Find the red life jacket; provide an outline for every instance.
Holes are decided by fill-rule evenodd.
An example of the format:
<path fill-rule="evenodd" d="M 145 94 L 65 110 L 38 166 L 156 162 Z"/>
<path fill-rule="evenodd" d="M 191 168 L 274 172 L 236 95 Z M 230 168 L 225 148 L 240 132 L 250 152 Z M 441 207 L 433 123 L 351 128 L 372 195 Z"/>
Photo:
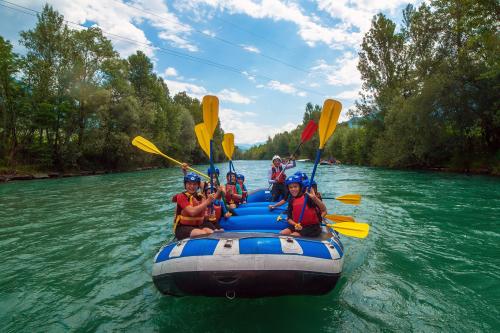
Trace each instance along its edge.
<path fill-rule="evenodd" d="M 243 183 L 243 181 L 239 180 L 238 182 L 240 186 L 240 187 L 242 190 L 242 197 L 241 201 L 244 202 L 246 201 L 248 194 L 248 193 L 245 189 L 245 187 Z"/>
<path fill-rule="evenodd" d="M 284 168 L 281 164 L 279 167 L 272 166 L 272 173 L 271 178 L 272 180 L 276 180 L 279 183 L 285 183 L 286 177 L 285 170 L 284 172 Z"/>
<path fill-rule="evenodd" d="M 302 226 L 304 226 L 320 224 L 321 220 L 321 213 L 318 207 L 313 208 L 306 205 L 301 223 Z M 304 204 L 305 197 L 306 196 L 302 195 L 297 198 L 293 198 L 289 204 L 293 207 L 292 210 L 292 218 L 297 224 L 299 221 L 300 215 L 302 211 L 302 208 Z"/>
<path fill-rule="evenodd" d="M 175 221 L 184 225 L 197 226 L 201 225 L 204 220 L 205 211 L 201 211 L 198 215 L 194 216 L 195 217 L 188 215 L 177 203 Z M 179 197 L 183 195 L 187 197 L 189 201 L 191 206 L 195 207 L 202 203 L 193 195 L 186 192 L 183 192 L 174 197 L 171 201 L 177 202 Z"/>
<path fill-rule="evenodd" d="M 237 192 L 236 185 L 232 184 L 226 184 L 225 191 L 225 193 L 226 201 L 231 204 L 233 203 L 235 204 L 239 204 L 241 200 L 241 199 L 237 197 L 238 193 Z M 229 194 L 229 190 L 231 190 L 232 194 L 233 195 Z"/>
<path fill-rule="evenodd" d="M 215 222 L 220 220 L 222 215 L 222 207 L 219 205 L 214 204 L 213 207 L 213 209 L 215 213 L 215 221 L 211 221 L 210 219 L 211 207 L 209 206 L 207 207 L 206 214 L 209 221 L 215 223 Z"/>

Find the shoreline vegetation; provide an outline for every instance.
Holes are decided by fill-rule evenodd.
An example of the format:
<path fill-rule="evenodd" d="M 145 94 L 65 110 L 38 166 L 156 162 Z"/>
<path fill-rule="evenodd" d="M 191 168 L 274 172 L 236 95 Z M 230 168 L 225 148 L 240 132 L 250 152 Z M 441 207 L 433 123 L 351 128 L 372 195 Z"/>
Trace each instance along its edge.
<path fill-rule="evenodd" d="M 167 168 L 178 168 L 178 166 L 166 166 L 155 165 L 151 166 L 136 167 L 132 169 L 110 170 L 86 170 L 62 172 L 52 171 L 15 171 L 5 172 L 7 171 L 0 172 L 0 183 L 6 183 L 11 181 L 28 180 L 53 179 L 87 176 L 110 174 L 119 173 L 144 171 Z M 408 168 L 403 169 L 393 168 L 393 170 L 410 171 L 423 171 L 449 173 L 472 175 L 484 175 L 496 177 L 500 177 L 500 173 L 495 173 L 488 169 L 472 169 L 468 170 L 447 168 L 443 167 L 430 167 L 428 168 L 420 168 L 416 169 Z M 23 168 L 20 170 L 27 170 Z"/>
<path fill-rule="evenodd" d="M 165 81 L 153 71 L 153 62 L 140 50 L 125 59 L 121 58 L 99 28 L 72 30 L 64 22 L 64 18 L 49 5 L 45 5 L 34 28 L 20 33 L 19 43 L 27 50 L 25 55 L 14 54 L 12 44 L 0 35 L 0 180 L 35 179 L 139 170 L 169 166 L 168 162 L 139 151 L 131 145 L 131 139 L 140 134 L 153 142 L 170 156 L 191 164 L 204 163 L 205 157 L 198 147 L 193 127 L 202 121 L 201 102 L 183 92 L 172 95 Z M 360 47 L 358 68 L 363 84 L 358 99 L 348 113 L 351 119 L 338 125 L 335 134 L 325 147 L 323 157 L 340 159 L 345 164 L 416 170 L 423 170 L 500 175 L 500 35 L 497 30 L 500 10 L 500 4 L 494 0 L 476 3 L 434 0 L 417 8 L 410 5 L 404 9 L 402 22 L 398 25 L 382 14 L 375 15 Z M 288 156 L 300 141 L 300 134 L 310 119 L 318 121 L 321 107 L 307 102 L 302 122 L 294 130 L 277 134 L 262 144 L 243 151 L 236 148 L 233 159 L 269 160 L 274 155 Z M 316 134 L 310 141 L 304 144 L 296 157 L 314 159 L 318 138 Z M 225 158 L 221 145 L 215 144 L 214 161 L 219 162 Z M 225 132 L 217 125 L 213 141 L 220 143 Z"/>

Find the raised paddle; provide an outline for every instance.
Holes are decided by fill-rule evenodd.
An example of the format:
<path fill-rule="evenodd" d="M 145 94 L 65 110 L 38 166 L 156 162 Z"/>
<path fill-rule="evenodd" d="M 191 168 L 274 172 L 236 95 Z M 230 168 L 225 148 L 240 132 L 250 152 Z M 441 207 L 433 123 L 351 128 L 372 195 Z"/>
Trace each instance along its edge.
<path fill-rule="evenodd" d="M 195 126 L 195 132 L 198 142 L 200 146 L 207 156 L 208 157 L 210 158 L 210 140 L 208 134 L 208 132 L 204 123 L 202 123 Z"/>
<path fill-rule="evenodd" d="M 315 173 L 321 157 L 322 152 L 327 141 L 331 136 L 335 130 L 342 107 L 341 103 L 335 100 L 328 99 L 324 101 L 324 102 L 318 126 L 319 140 L 320 141 L 316 156 L 315 162 L 310 180 L 310 184 L 312 184 L 314 180 Z M 306 194 L 298 223 L 300 224 L 302 220 L 307 202 L 308 198 Z"/>
<path fill-rule="evenodd" d="M 322 197 L 322 201 L 324 199 L 334 199 L 339 201 L 345 204 L 355 205 L 359 205 L 361 201 L 361 195 L 357 194 L 348 194 L 344 195 L 336 197 Z"/>
<path fill-rule="evenodd" d="M 369 232 L 369 225 L 365 223 L 343 222 L 344 223 L 327 224 L 325 225 L 340 233 L 347 236 L 359 238 L 366 238 Z"/>
<path fill-rule="evenodd" d="M 149 153 L 159 155 L 171 161 L 172 162 L 182 166 L 183 164 L 182 162 L 175 160 L 175 159 L 168 156 L 163 153 L 151 142 L 144 138 L 140 136 L 136 136 L 132 141 L 132 144 L 138 148 Z M 188 169 L 208 179 L 208 175 L 205 174 L 193 168 L 189 167 L 188 168 Z"/>
<path fill-rule="evenodd" d="M 295 150 L 292 154 L 292 156 L 295 155 L 300 148 L 302 144 L 310 140 L 314 135 L 317 130 L 318 126 L 313 120 L 310 120 L 302 132 L 301 137 L 301 141 Z M 288 165 L 289 161 L 287 161 L 287 162 L 278 176 L 278 179 L 285 170 L 287 165 Z M 272 183 L 269 187 L 270 190 L 273 184 Z"/>
<path fill-rule="evenodd" d="M 202 100 L 202 105 L 203 121 L 206 127 L 206 131 L 208 135 L 209 145 L 209 154 L 211 174 L 215 174 L 215 170 L 213 160 L 213 135 L 218 123 L 219 101 L 217 97 L 210 95 L 205 95 Z M 210 177 L 210 183 L 213 188 L 213 181 Z"/>
<path fill-rule="evenodd" d="M 232 156 L 234 152 L 235 147 L 234 144 L 234 134 L 232 133 L 225 133 L 223 139 L 222 144 L 223 150 L 225 154 L 229 161 L 229 171 L 233 170 L 234 171 L 235 171 L 234 166 L 232 162 Z"/>
<path fill-rule="evenodd" d="M 354 218 L 355 217 L 349 216 L 340 215 L 334 214 L 329 214 L 325 215 L 325 218 L 332 221 L 336 223 L 349 222 L 356 222 Z"/>

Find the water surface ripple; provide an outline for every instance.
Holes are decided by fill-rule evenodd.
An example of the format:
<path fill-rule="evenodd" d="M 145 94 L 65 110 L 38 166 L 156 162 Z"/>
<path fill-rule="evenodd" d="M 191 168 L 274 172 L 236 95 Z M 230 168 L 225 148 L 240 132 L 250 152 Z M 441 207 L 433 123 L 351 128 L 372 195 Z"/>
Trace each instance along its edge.
<path fill-rule="evenodd" d="M 330 212 L 352 215 L 371 224 L 370 236 L 364 240 L 343 237 L 346 253 L 343 276 L 333 293 L 319 297 L 289 297 L 249 300 L 238 299 L 176 298 L 160 296 L 151 282 L 152 259 L 161 244 L 172 238 L 173 205 L 169 199 L 183 187 L 178 168 L 129 173 L 25 182 L 14 182 L 0 185 L 0 251 L 2 262 L 0 269 L 0 332 L 129 331 L 162 331 L 223 332 L 312 331 L 316 332 L 403 331 L 494 331 L 500 327 L 500 183 L 498 178 L 424 172 L 398 171 L 346 166 L 319 166 L 317 179 L 324 195 L 363 194 L 363 205 L 355 207 L 332 201 L 326 202 Z M 255 161 L 235 161 L 237 171 L 245 173 L 249 189 L 264 186 L 269 162 Z M 313 165 L 299 163 L 299 168 L 310 173 Z M 218 167 L 225 172 L 227 164 Z"/>

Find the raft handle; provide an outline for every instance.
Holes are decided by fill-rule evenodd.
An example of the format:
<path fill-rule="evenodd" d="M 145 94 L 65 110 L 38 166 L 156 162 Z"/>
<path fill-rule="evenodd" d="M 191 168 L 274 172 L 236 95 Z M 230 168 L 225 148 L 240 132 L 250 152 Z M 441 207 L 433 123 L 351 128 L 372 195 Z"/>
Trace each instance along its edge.
<path fill-rule="evenodd" d="M 233 290 L 230 290 L 226 291 L 226 298 L 230 300 L 233 300 L 236 296 L 236 292 Z"/>

